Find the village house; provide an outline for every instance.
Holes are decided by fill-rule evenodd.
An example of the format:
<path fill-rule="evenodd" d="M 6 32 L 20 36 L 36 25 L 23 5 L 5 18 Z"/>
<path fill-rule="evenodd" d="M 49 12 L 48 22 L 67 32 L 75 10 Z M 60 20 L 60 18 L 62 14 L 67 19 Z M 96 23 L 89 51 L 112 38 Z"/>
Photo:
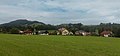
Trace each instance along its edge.
<path fill-rule="evenodd" d="M 112 32 L 110 31 L 104 31 L 99 34 L 104 37 L 108 37 L 112 36 Z"/>
<path fill-rule="evenodd" d="M 46 30 L 42 30 L 37 32 L 36 33 L 36 34 L 41 35 L 49 35 L 49 32 Z"/>
<path fill-rule="evenodd" d="M 64 30 L 63 32 L 62 30 L 62 35 L 69 35 L 69 31 L 68 30 Z"/>
<path fill-rule="evenodd" d="M 26 30 L 25 29 L 24 34 L 28 35 L 32 35 L 33 32 L 30 30 Z"/>
<path fill-rule="evenodd" d="M 19 34 L 24 34 L 24 31 L 21 31 L 20 29 Z"/>
<path fill-rule="evenodd" d="M 59 30 L 58 28 L 58 33 L 56 34 L 61 35 L 69 35 L 69 31 L 65 28 L 60 28 Z"/>
<path fill-rule="evenodd" d="M 76 35 L 87 36 L 92 34 L 90 32 L 86 32 L 82 30 L 78 30 L 80 31 L 76 31 L 75 34 Z"/>
<path fill-rule="evenodd" d="M 19 34 L 31 35 L 32 35 L 33 32 L 31 30 L 27 30 L 21 31 L 20 29 Z"/>

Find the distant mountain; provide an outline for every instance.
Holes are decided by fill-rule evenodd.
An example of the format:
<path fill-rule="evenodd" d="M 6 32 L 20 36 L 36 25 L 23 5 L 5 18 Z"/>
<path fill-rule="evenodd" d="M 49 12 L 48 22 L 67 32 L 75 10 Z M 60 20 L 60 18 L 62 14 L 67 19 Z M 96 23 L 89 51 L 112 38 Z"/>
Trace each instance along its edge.
<path fill-rule="evenodd" d="M 44 25 L 46 24 L 41 22 L 35 21 L 31 21 L 24 19 L 20 19 L 18 20 L 12 21 L 8 23 L 2 24 L 1 23 L 0 27 L 4 27 L 5 25 L 5 27 L 18 26 L 30 25 L 35 24 Z"/>

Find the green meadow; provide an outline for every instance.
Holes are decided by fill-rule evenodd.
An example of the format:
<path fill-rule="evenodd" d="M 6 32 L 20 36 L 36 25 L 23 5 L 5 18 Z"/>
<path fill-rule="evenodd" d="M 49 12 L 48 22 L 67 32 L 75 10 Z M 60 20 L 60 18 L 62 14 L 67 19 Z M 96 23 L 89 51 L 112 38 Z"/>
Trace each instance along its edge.
<path fill-rule="evenodd" d="M 120 39 L 118 38 L 106 38 L 102 37 L 88 36 L 51 36 L 53 35 L 49 36 L 33 35 L 18 35 L 4 34 L 0 34 L 0 56 L 120 56 Z"/>

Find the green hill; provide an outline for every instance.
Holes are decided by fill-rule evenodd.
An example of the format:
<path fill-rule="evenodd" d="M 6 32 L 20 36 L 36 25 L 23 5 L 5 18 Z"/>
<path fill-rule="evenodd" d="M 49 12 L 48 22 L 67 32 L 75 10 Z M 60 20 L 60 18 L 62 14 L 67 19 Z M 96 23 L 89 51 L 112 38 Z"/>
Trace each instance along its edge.
<path fill-rule="evenodd" d="M 46 25 L 44 23 L 36 21 L 31 21 L 24 19 L 20 19 L 18 20 L 12 21 L 8 23 L 2 24 L 0 26 L 3 27 L 5 26 L 8 27 L 21 26 L 30 25 L 35 24 Z"/>

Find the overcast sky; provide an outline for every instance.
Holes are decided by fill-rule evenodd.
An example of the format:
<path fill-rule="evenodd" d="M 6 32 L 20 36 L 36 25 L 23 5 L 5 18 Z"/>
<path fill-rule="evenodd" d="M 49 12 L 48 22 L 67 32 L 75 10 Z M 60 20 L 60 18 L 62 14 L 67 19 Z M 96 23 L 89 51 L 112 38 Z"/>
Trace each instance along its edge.
<path fill-rule="evenodd" d="M 119 23 L 120 21 L 120 0 L 0 0 L 0 24 L 3 23 L 9 22 L 14 20 L 21 19 L 35 20 L 49 24 L 54 24 L 71 23 L 78 23 L 80 22 L 84 24 L 99 24 L 101 22 L 105 23 L 109 22 L 114 23 L 112 22 Z"/>

